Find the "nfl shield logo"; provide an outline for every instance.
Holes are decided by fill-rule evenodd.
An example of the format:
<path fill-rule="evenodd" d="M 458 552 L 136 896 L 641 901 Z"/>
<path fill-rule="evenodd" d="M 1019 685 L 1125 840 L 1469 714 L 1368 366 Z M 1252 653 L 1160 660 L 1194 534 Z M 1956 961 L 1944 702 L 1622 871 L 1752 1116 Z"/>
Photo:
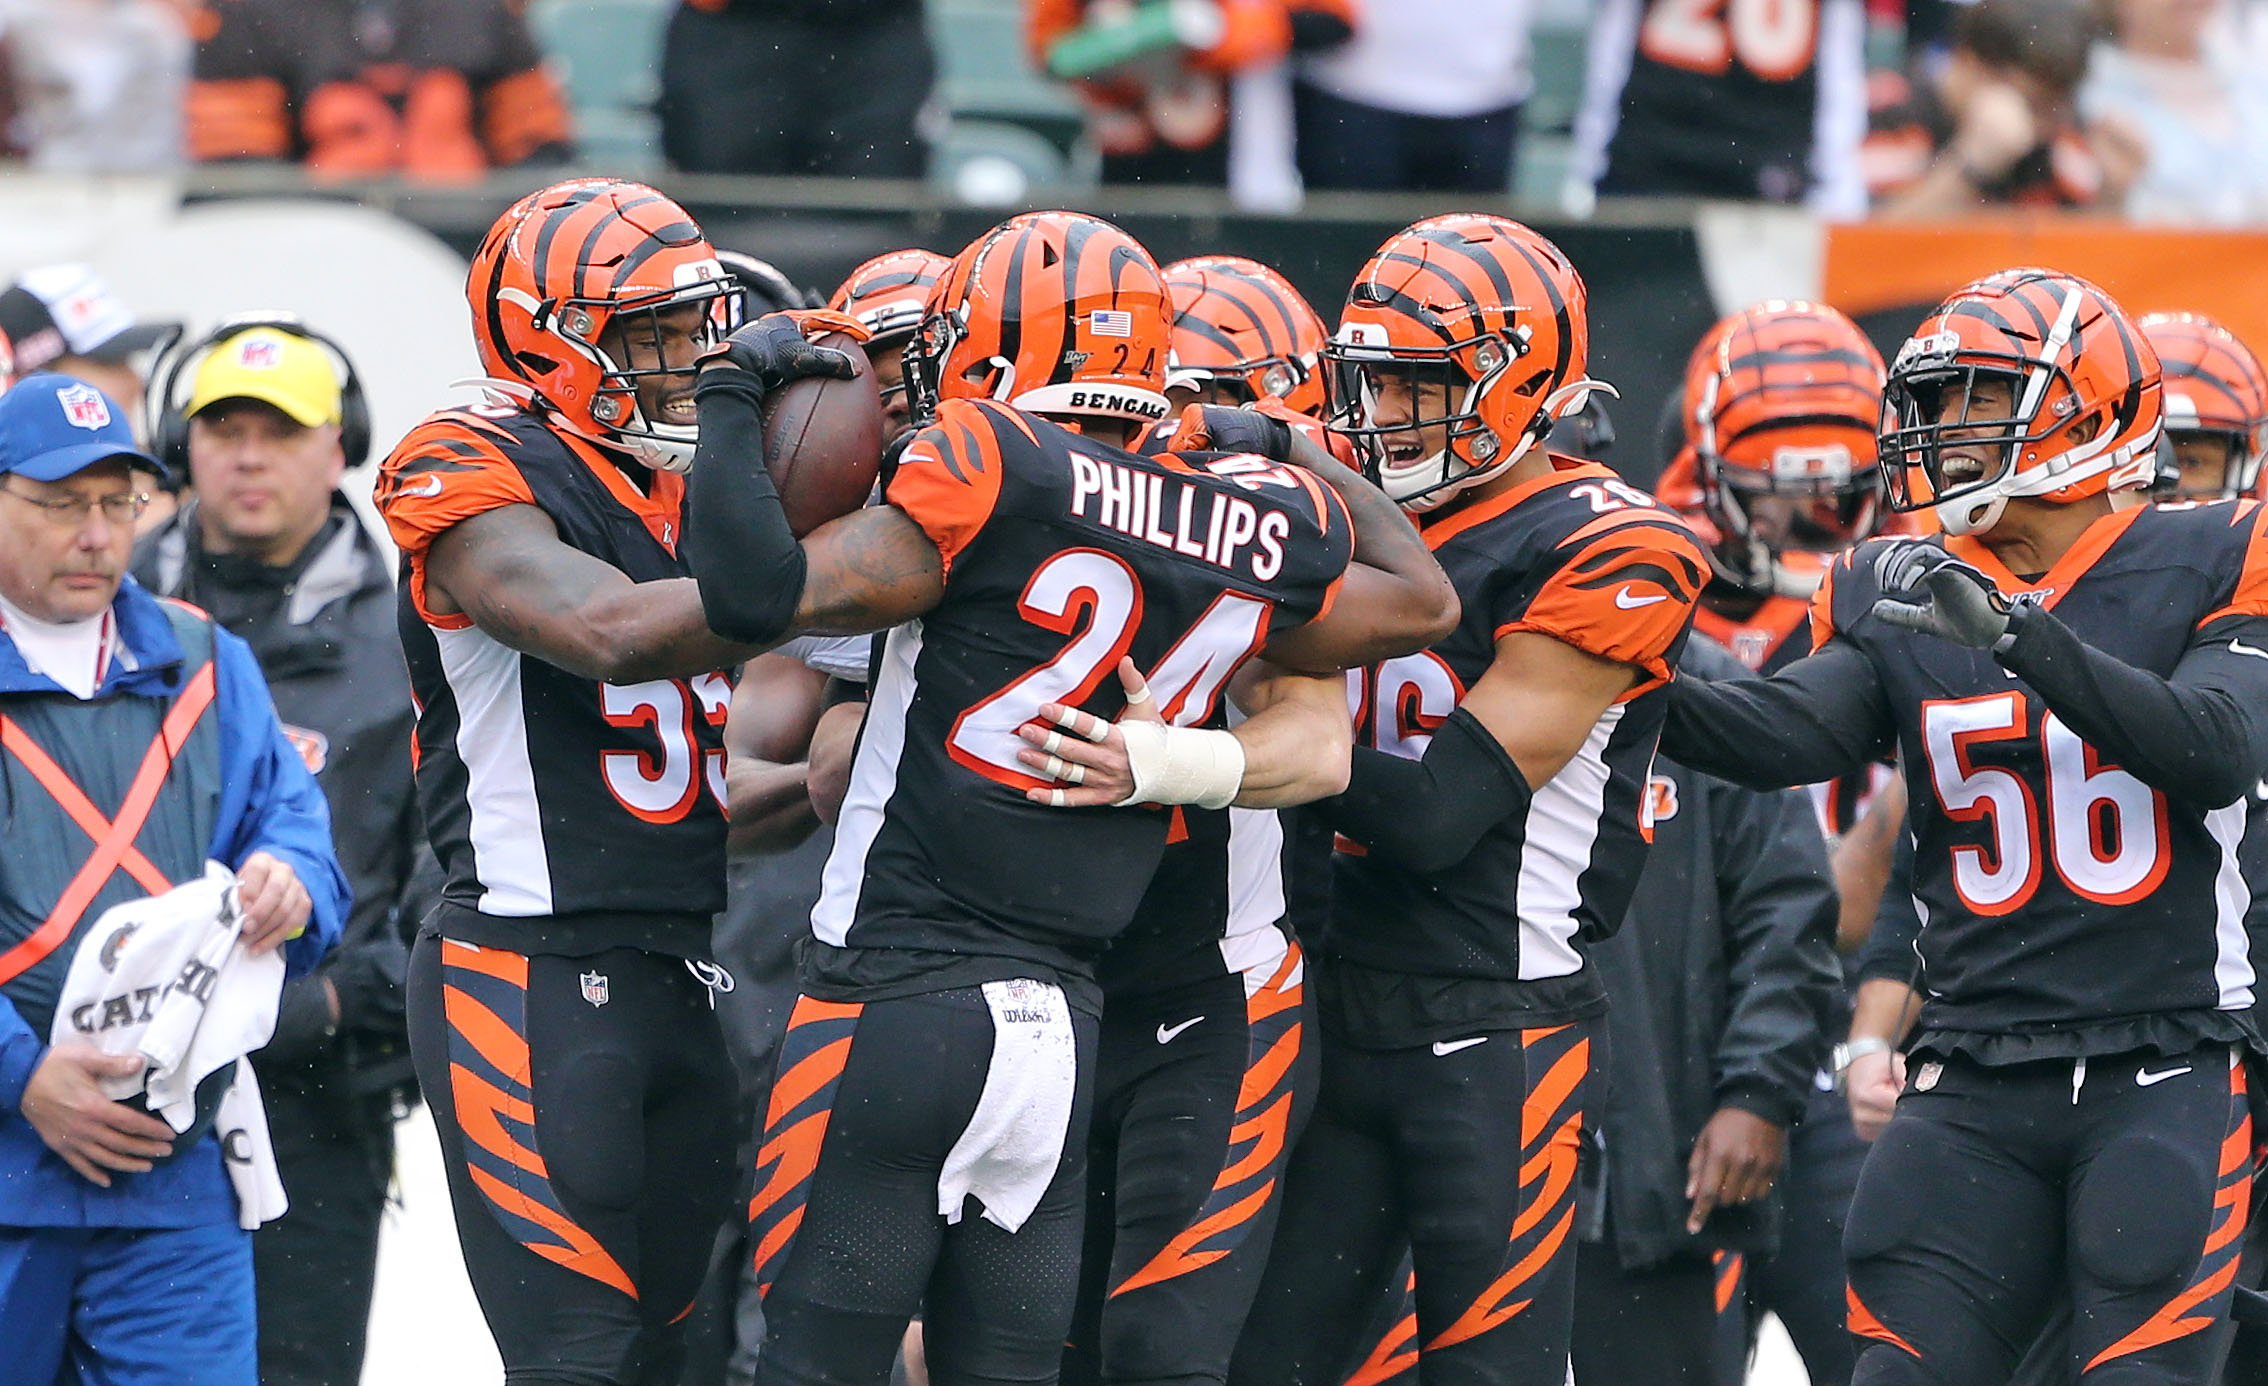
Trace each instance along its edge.
<path fill-rule="evenodd" d="M 67 423 L 94 432 L 110 425 L 112 418 L 107 404 L 101 393 L 93 387 L 83 384 L 74 384 L 58 390 L 56 398 L 63 410 Z"/>
<path fill-rule="evenodd" d="M 263 370 L 275 368 L 281 361 L 281 348 L 279 343 L 269 338 L 252 338 L 243 343 L 239 352 L 239 365 L 246 369 Z"/>
<path fill-rule="evenodd" d="M 580 974 L 581 995 L 592 1007 L 599 1007 L 607 1004 L 609 997 L 609 979 L 604 975 L 591 970 Z"/>

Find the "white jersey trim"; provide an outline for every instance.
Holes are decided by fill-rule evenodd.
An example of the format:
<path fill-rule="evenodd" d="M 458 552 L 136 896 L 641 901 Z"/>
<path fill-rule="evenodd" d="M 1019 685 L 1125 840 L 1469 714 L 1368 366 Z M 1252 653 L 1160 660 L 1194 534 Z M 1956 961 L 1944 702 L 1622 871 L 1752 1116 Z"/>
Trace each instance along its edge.
<path fill-rule="evenodd" d="M 2215 979 L 2219 990 L 2219 1010 L 2247 1009 L 2253 1004 L 2255 971 L 2251 961 L 2245 919 L 2250 903 L 2250 891 L 2239 864 L 2238 847 L 2245 831 L 2249 796 L 2206 814 L 2205 825 L 2221 851 L 2215 883 L 2216 923 Z"/>
<path fill-rule="evenodd" d="M 914 669 L 923 646 L 922 623 L 915 621 L 893 628 L 887 636 L 831 852 L 823 876 L 822 893 L 811 915 L 811 931 L 822 943 L 844 947 L 858 911 L 868 855 L 885 822 L 888 803 L 895 790 L 905 743 L 907 716 L 915 691 Z"/>
<path fill-rule="evenodd" d="M 475 878 L 483 889 L 477 908 L 484 914 L 516 918 L 553 914 L 553 896 L 542 817 L 528 745 L 521 679 L 521 655 L 473 626 L 458 630 L 432 629 L 443 670 L 458 712 L 456 750 L 466 772 L 465 794 Z"/>
<path fill-rule="evenodd" d="M 1584 959 L 1575 945 L 1581 903 L 1581 879 L 1590 866 L 1612 776 L 1605 752 L 1629 705 L 1620 702 L 1603 713 L 1574 757 L 1533 795 L 1525 819 L 1517 898 L 1519 918 L 1519 979 L 1525 981 L 1573 975 L 1582 969 Z"/>

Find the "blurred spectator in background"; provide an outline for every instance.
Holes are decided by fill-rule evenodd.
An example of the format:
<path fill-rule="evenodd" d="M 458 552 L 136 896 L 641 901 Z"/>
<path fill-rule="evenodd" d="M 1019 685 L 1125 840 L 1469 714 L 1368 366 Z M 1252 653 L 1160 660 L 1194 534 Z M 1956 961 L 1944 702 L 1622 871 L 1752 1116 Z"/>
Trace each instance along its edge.
<path fill-rule="evenodd" d="M 2144 149 L 2143 163 L 2122 203 L 2127 216 L 2143 221 L 2232 225 L 2268 220 L 2268 83 L 2242 52 L 2208 44 L 2208 31 L 2228 0 L 2108 0 L 2109 40 L 2097 44 L 2078 96 L 2078 109 L 2090 122 L 2117 121 L 2137 131 Z"/>
<path fill-rule="evenodd" d="M 1575 151 L 1563 200 L 1580 216 L 1601 196 L 1676 196 L 1805 203 L 1828 216 L 1859 217 L 1867 204 L 1856 157 L 1866 131 L 1865 20 L 1864 0 L 1605 0 L 1590 28 L 1584 97 L 1575 124 Z"/>
<path fill-rule="evenodd" d="M 1910 74 L 1893 102 L 1876 110 L 1862 157 L 1877 216 L 1889 218 L 1952 216 L 2000 204 L 2117 209 L 2143 155 L 2133 131 L 2107 119 L 2083 130 L 2073 101 L 2099 28 L 2094 9 L 2083 0 L 1978 0 L 1955 20 L 1952 49 L 1937 77 Z"/>
<path fill-rule="evenodd" d="M 188 106 L 190 154 L 198 160 L 299 160 L 317 174 L 336 177 L 377 176 L 395 172 L 426 181 L 471 181 L 493 167 L 564 162 L 574 153 L 572 123 L 558 83 L 544 67 L 519 0 L 202 0 L 191 18 L 198 45 Z"/>
<path fill-rule="evenodd" d="M 1351 41 L 1301 60 L 1294 83 L 1298 167 L 1307 189 L 1429 190 L 1501 193 L 1510 187 L 1522 106 L 1534 87 L 1530 66 L 1531 0 L 1400 0 L 1363 7 Z"/>
<path fill-rule="evenodd" d="M 410 740 L 413 714 L 396 622 L 391 563 L 338 487 L 346 467 L 362 462 L 369 445 L 367 409 L 347 362 L 278 318 L 279 325 L 226 329 L 190 350 L 164 378 L 157 436 L 161 462 L 191 474 L 196 498 L 134 549 L 132 573 L 152 593 L 189 600 L 252 647 L 288 738 L 328 800 L 334 845 L 354 895 L 341 940 L 316 971 L 285 983 L 272 1040 L 252 1057 L 290 1207 L 253 1237 L 261 1386 L 355 1386 L 361 1373 L 382 1213 L 392 1173 L 395 1121 L 414 1093 L 403 1000 L 407 932 L 423 909 L 411 887 L 437 885 L 412 792 Z"/>
<path fill-rule="evenodd" d="M 1072 83 L 1088 115 L 1088 136 L 1103 154 L 1103 182 L 1222 185 L 1228 176 L 1231 79 L 1279 62 L 1295 47 L 1318 47 L 1340 42 L 1351 32 L 1351 0 L 1027 0 L 1027 36 L 1034 62 L 1043 72 Z"/>
<path fill-rule="evenodd" d="M 181 94 L 189 72 L 191 44 L 178 7 L 167 0 L 0 0 L 0 153 L 26 159 L 36 168 L 77 172 L 151 171 L 179 166 L 183 159 Z"/>
<path fill-rule="evenodd" d="M 660 110 L 665 154 L 677 168 L 694 172 L 918 178 L 926 171 L 927 141 L 923 126 L 936 68 L 919 0 L 683 0 L 670 19 L 662 57 Z"/>

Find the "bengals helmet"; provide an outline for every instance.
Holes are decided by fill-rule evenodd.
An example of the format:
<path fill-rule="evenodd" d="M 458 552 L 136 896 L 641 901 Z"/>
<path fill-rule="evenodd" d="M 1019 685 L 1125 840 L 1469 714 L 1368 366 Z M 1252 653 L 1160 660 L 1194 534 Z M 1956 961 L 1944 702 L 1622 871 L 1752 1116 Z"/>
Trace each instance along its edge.
<path fill-rule="evenodd" d="M 1715 533 L 1711 556 L 1719 578 L 1755 595 L 1808 595 L 1817 574 L 1795 575 L 1781 565 L 1783 550 L 1831 554 L 1871 536 L 1883 520 L 1875 433 L 1881 414 L 1885 367 L 1879 354 L 1855 324 L 1838 310 L 1811 302 L 1768 300 L 1721 320 L 1704 336 L 1687 365 L 1682 407 L 1684 443 L 1691 456 L 1702 514 Z"/>
<path fill-rule="evenodd" d="M 697 224 L 677 203 L 641 183 L 596 178 L 565 181 L 522 198 L 495 223 L 473 258 L 467 284 L 478 354 L 494 388 L 553 418 L 568 432 L 624 451 L 648 467 L 679 472 L 691 464 L 696 428 L 646 419 L 636 392 L 643 379 L 690 374 L 690 368 L 633 368 L 601 345 L 612 329 L 646 332 L 659 347 L 661 313 L 689 305 L 701 308 L 698 346 L 718 341 L 736 324 L 739 292 Z"/>
<path fill-rule="evenodd" d="M 2148 341 L 2112 297 L 2082 278 L 2051 270 L 2024 267 L 1985 277 L 1956 292 L 1928 316 L 1895 356 L 1886 384 L 1878 451 L 1892 507 L 1903 512 L 1932 505 L 1944 530 L 1956 534 L 1981 533 L 1996 524 L 2010 498 L 2037 498 L 2061 504 L 2152 482 L 2163 415 L 2158 357 Z"/>
<path fill-rule="evenodd" d="M 1424 219 L 1389 239 L 1361 270 L 1348 296 L 1338 330 L 1324 350 L 1333 429 L 1353 440 L 1375 482 L 1408 510 L 1424 512 L 1512 467 L 1562 417 L 1580 411 L 1593 391 L 1614 391 L 1587 376 L 1586 288 L 1575 268 L 1555 245 L 1524 225 L 1499 216 L 1464 213 Z M 1427 454 L 1417 430 L 1445 427 L 1445 444 Z M 1403 418 L 1386 417 L 1379 407 L 1383 396 L 1410 399 Z M 1422 412 L 1426 387 L 1446 391 L 1443 412 Z"/>
<path fill-rule="evenodd" d="M 1281 399 L 1294 411 L 1317 418 L 1325 404 L 1319 356 L 1328 333 L 1323 322 L 1297 290 L 1276 271 L 1251 260 L 1232 256 L 1203 256 L 1166 265 L 1163 273 L 1174 311 L 1167 388 L 1226 388 L 1242 404 L 1269 397 Z"/>
<path fill-rule="evenodd" d="M 927 421 L 942 398 L 988 398 L 1043 415 L 1156 423 L 1170 412 L 1164 392 L 1171 310 L 1160 272 L 1150 254 L 1122 229 L 1088 214 L 1051 211 L 1020 214 L 980 237 L 957 256 L 941 279 L 905 355 L 915 421 Z"/>
<path fill-rule="evenodd" d="M 2264 455 L 2268 455 L 2268 378 L 2254 353 L 2226 327 L 2198 313 L 2148 313 L 2135 324 L 2159 355 L 2167 439 L 2176 455 L 2201 449 L 2224 463 L 2218 484 L 2182 486 L 2176 464 L 2171 493 L 2179 499 L 2228 499 L 2253 493 L 2258 483 Z"/>
<path fill-rule="evenodd" d="M 910 335 L 924 318 L 930 293 L 953 263 L 949 258 L 924 249 L 913 248 L 889 252 L 865 261 L 835 290 L 826 307 L 856 317 L 872 335 L 871 345 Z"/>

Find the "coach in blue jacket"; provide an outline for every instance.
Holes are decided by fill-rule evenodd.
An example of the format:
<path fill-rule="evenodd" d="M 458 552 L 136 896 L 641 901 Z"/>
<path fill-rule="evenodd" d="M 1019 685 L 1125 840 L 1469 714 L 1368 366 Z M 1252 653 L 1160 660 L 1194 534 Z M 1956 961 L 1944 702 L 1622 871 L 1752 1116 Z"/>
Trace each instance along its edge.
<path fill-rule="evenodd" d="M 0 1346 L 0 1377 L 8 1381 L 253 1386 L 256 1374 L 251 1235 L 241 1230 L 219 1143 L 201 1124 L 178 1136 L 154 1116 L 102 1096 L 99 1079 L 137 1073 L 140 1060 L 46 1042 L 57 994 L 83 933 L 109 906 L 198 878 L 208 857 L 238 870 L 248 947 L 284 947 L 288 972 L 306 972 L 337 937 L 348 900 L 319 790 L 279 726 L 260 672 L 245 645 L 192 607 L 157 600 L 124 576 L 141 505 L 129 463 L 155 466 L 136 451 L 123 412 L 92 387 L 55 375 L 31 375 L 0 397 Z"/>

